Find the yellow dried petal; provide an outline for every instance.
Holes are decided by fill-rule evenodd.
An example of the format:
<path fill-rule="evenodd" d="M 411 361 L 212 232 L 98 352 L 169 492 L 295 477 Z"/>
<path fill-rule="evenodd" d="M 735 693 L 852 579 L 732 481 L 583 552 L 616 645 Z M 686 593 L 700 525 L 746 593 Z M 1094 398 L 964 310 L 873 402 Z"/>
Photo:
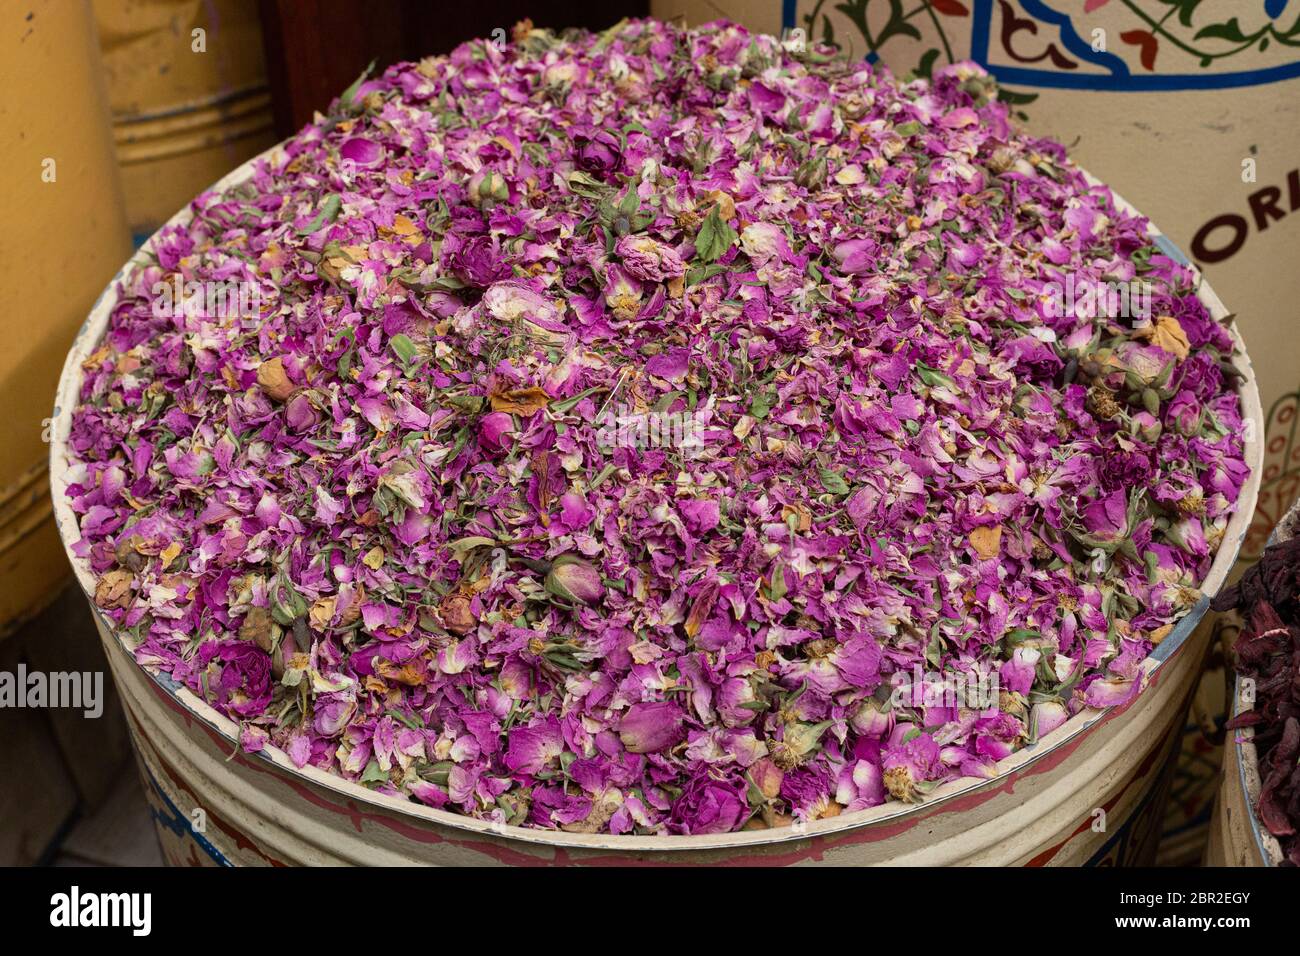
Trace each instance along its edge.
<path fill-rule="evenodd" d="M 1190 350 L 1190 344 L 1185 332 L 1176 318 L 1167 314 L 1157 317 L 1153 331 L 1149 334 L 1151 343 L 1174 355 L 1180 360 L 1188 358 Z"/>
<path fill-rule="evenodd" d="M 309 623 L 317 630 L 324 630 L 328 627 L 334 616 L 337 598 L 333 596 L 316 599 L 309 609 Z"/>
<path fill-rule="evenodd" d="M 997 557 L 1000 552 L 1000 542 L 1002 531 L 1001 525 L 980 526 L 969 533 L 969 540 L 971 545 L 982 560 L 986 560 Z"/>
<path fill-rule="evenodd" d="M 736 209 L 734 199 L 726 192 L 719 190 L 711 190 L 702 197 L 708 202 L 718 206 L 720 217 L 726 222 L 736 217 Z"/>
<path fill-rule="evenodd" d="M 161 551 L 160 555 L 162 562 L 162 566 L 165 570 L 182 551 L 182 545 L 179 541 L 174 541 Z"/>
<path fill-rule="evenodd" d="M 525 415 L 530 415 L 546 407 L 550 401 L 550 397 L 543 389 L 536 387 L 528 387 L 495 392 L 489 395 L 490 402 L 494 411 Z"/>

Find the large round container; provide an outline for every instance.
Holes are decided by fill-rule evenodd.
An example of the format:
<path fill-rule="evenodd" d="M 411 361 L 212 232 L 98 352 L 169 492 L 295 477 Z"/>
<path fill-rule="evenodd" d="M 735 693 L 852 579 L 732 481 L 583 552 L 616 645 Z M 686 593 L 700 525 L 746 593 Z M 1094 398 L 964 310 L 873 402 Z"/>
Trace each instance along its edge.
<path fill-rule="evenodd" d="M 8 304 L 0 320 L 0 409 L 0 611 L 0 638 L 42 609 L 68 583 L 68 569 L 51 515 L 45 425 L 49 389 L 56 381 L 68 345 L 105 280 L 131 251 L 118 183 L 94 29 L 88 9 L 80 3 L 34 2 L 0 7 L 0 126 L 0 279 Z M 20 95 L 18 91 L 38 83 L 38 94 Z"/>
<path fill-rule="evenodd" d="M 1203 620 L 1210 599 L 1204 596 L 1144 662 L 1145 690 L 1126 706 L 1081 712 L 1038 742 L 1000 761 L 994 779 L 950 781 L 919 806 L 894 803 L 794 827 L 713 835 L 648 837 L 579 834 L 497 825 L 376 793 L 314 767 L 296 769 L 285 753 L 271 746 L 254 755 L 237 752 L 237 725 L 187 689 L 141 670 L 91 603 L 128 717 L 143 777 L 169 862 L 201 865 L 352 864 L 490 864 L 643 863 L 1084 865 L 1146 863 L 1153 859 L 1169 771 L 1210 632 Z M 51 469 L 56 518 L 66 546 L 81 536 L 65 496 L 68 435 L 84 362 L 103 336 L 115 298 L 114 283 L 93 310 L 67 359 L 56 400 Z M 1244 417 L 1255 425 L 1247 432 L 1246 459 L 1252 470 L 1203 589 L 1217 592 L 1234 562 L 1255 506 L 1261 457 L 1261 412 L 1252 366 L 1235 329 Z M 1198 294 L 1217 319 L 1228 311 L 1204 282 Z M 87 565 L 68 553 L 87 596 L 96 585 Z M 213 188 L 234 186 L 250 174 L 247 164 Z M 1153 237 L 1170 255 L 1182 255 L 1154 228 Z M 172 222 L 188 221 L 185 209 Z"/>
<path fill-rule="evenodd" d="M 1278 866 L 1283 857 L 1280 842 L 1260 825 L 1255 809 L 1262 785 L 1253 727 L 1230 732 L 1225 747 L 1223 770 L 1205 855 L 1205 864 L 1213 866 Z M 1285 541 L 1300 533 L 1300 499 L 1284 516 L 1270 541 Z M 1241 700 L 1241 679 L 1237 679 L 1233 695 L 1233 716 L 1253 706 Z"/>

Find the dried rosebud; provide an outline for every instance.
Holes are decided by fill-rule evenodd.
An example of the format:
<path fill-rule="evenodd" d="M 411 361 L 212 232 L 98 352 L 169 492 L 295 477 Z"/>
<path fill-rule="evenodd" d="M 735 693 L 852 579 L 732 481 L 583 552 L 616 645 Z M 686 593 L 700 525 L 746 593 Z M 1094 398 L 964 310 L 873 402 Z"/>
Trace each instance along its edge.
<path fill-rule="evenodd" d="M 1001 145 L 994 149 L 987 162 L 989 169 L 999 175 L 1011 168 L 1018 158 L 1016 150 L 1012 147 L 1007 145 Z"/>
<path fill-rule="evenodd" d="M 508 258 L 503 252 L 498 242 L 485 236 L 476 236 L 471 238 L 449 255 L 447 262 L 448 268 L 465 283 L 476 288 L 486 288 L 499 281 L 509 278 L 512 273 Z"/>
<path fill-rule="evenodd" d="M 921 733 L 903 743 L 886 747 L 882 755 L 883 780 L 886 788 L 894 798 L 906 802 L 919 801 L 927 788 L 923 785 L 943 771 L 938 745 L 929 733 Z"/>
<path fill-rule="evenodd" d="M 1137 434 L 1144 442 L 1153 443 L 1158 439 L 1163 430 L 1163 426 L 1159 419 L 1145 411 L 1141 411 L 1133 414 L 1131 418 Z"/>
<path fill-rule="evenodd" d="M 298 617 L 288 631 L 277 627 L 273 636 L 272 645 L 269 652 L 271 656 L 271 673 L 277 679 L 284 677 L 288 665 L 299 652 L 299 647 L 310 646 L 310 637 L 306 620 Z"/>
<path fill-rule="evenodd" d="M 257 372 L 257 383 L 266 395 L 276 401 L 282 402 L 286 401 L 294 394 L 296 387 L 289 379 L 284 367 L 282 358 L 278 356 L 259 364 Z"/>
<path fill-rule="evenodd" d="M 1202 406 L 1193 393 L 1187 390 L 1182 390 L 1171 401 L 1166 412 L 1166 420 L 1177 429 L 1179 433 L 1187 437 L 1193 437 L 1199 434 L 1204 418 Z"/>
<path fill-rule="evenodd" d="M 515 423 L 513 416 L 506 412 L 492 412 L 482 417 L 480 421 L 478 434 L 480 447 L 489 452 L 498 453 L 505 450 L 508 446 L 508 439 L 514 435 Z"/>
<path fill-rule="evenodd" d="M 114 555 L 117 563 L 132 572 L 140 572 L 147 563 L 147 558 L 141 548 L 145 540 L 136 534 L 121 539 L 115 548 Z"/>
<path fill-rule="evenodd" d="M 603 598 L 605 590 L 599 571 L 587 561 L 570 554 L 565 554 L 557 558 L 553 563 L 545 581 L 545 587 L 551 593 L 565 600 L 590 605 L 596 604 Z"/>
<path fill-rule="evenodd" d="M 620 258 L 627 273 L 635 279 L 647 281 L 659 281 L 683 275 L 687 267 L 676 251 L 666 244 L 644 236 L 625 236 L 616 243 L 615 252 Z"/>
<path fill-rule="evenodd" d="M 579 168 L 590 173 L 599 174 L 618 169 L 621 164 L 620 144 L 615 136 L 605 131 L 599 131 L 591 136 L 579 135 L 575 137 L 574 162 Z"/>
<path fill-rule="evenodd" d="M 1027 699 L 1023 693 L 1003 689 L 998 695 L 997 708 L 1003 713 L 1018 717 L 1024 717 L 1027 707 Z"/>
<path fill-rule="evenodd" d="M 287 422 L 292 429 L 299 432 L 305 432 L 315 427 L 320 421 L 320 416 L 306 393 L 298 392 L 288 399 L 285 411 Z"/>
<path fill-rule="evenodd" d="M 488 170 L 483 170 L 472 176 L 468 184 L 469 201 L 476 207 L 491 208 L 495 203 L 506 201 L 509 197 L 509 185 L 499 172 Z"/>
<path fill-rule="evenodd" d="M 616 319 L 629 321 L 635 318 L 641 308 L 643 295 L 642 284 L 621 267 L 611 264 L 606 273 L 605 299 Z"/>
<path fill-rule="evenodd" d="M 1068 720 L 1069 714 L 1064 704 L 1059 701 L 1045 701 L 1033 705 L 1030 717 L 1031 725 L 1040 739 L 1060 726 Z"/>
<path fill-rule="evenodd" d="M 849 720 L 850 725 L 856 732 L 868 737 L 880 739 L 886 737 L 893 729 L 895 718 L 892 708 L 884 709 L 874 699 L 867 699 L 862 702 Z"/>
<path fill-rule="evenodd" d="M 1109 495 L 1090 502 L 1080 509 L 1080 515 L 1086 534 L 1078 536 L 1090 546 L 1097 547 L 1112 553 L 1128 535 L 1130 527 L 1127 496 L 1124 490 L 1117 490 Z"/>
<path fill-rule="evenodd" d="M 439 606 L 439 611 L 444 627 L 453 633 L 464 636 L 477 626 L 477 621 L 472 611 L 470 599 L 460 594 L 452 594 L 445 597 Z"/>
<path fill-rule="evenodd" d="M 306 614 L 309 606 L 302 594 L 298 592 L 287 575 L 281 573 L 268 585 L 269 609 L 272 617 L 279 625 L 290 626 L 295 619 Z"/>
<path fill-rule="evenodd" d="M 685 734 L 683 727 L 684 714 L 681 708 L 673 701 L 633 704 L 621 719 L 618 726 L 618 734 L 626 749 L 633 753 L 654 753 L 668 748 L 679 742 Z"/>
<path fill-rule="evenodd" d="M 766 757 L 759 760 L 748 769 L 749 777 L 760 795 L 767 800 L 774 800 L 780 795 L 781 787 L 785 774 L 771 759 Z"/>
<path fill-rule="evenodd" d="M 823 156 L 819 156 L 804 162 L 795 172 L 795 182 L 800 186 L 809 190 L 814 190 L 820 188 L 826 180 L 828 168 L 827 159 Z"/>
<path fill-rule="evenodd" d="M 749 816 L 749 805 L 745 798 L 747 787 L 740 781 L 714 780 L 706 775 L 695 779 L 685 789 L 673 807 L 673 825 L 680 832 L 691 834 L 721 833 L 736 829 L 742 825 Z"/>
<path fill-rule="evenodd" d="M 997 83 L 993 76 L 986 75 L 980 76 L 974 75 L 967 78 L 962 84 L 962 90 L 972 97 L 976 106 L 982 106 L 997 94 Z"/>
<path fill-rule="evenodd" d="M 817 749 L 821 736 L 830 726 L 832 721 L 828 720 L 815 724 L 793 722 L 785 724 L 781 741 L 772 741 L 769 746 L 772 758 L 778 767 L 784 770 L 791 770 L 803 764 Z"/>
<path fill-rule="evenodd" d="M 730 727 L 738 727 L 750 724 L 757 718 L 760 709 L 765 709 L 765 705 L 760 707 L 756 696 L 753 682 L 747 677 L 736 676 L 727 679 L 717 688 L 714 699 L 714 705 L 724 725 Z"/>
<path fill-rule="evenodd" d="M 868 99 L 869 93 L 865 95 L 857 91 L 851 91 L 846 94 L 841 102 L 841 109 L 846 119 L 857 120 L 866 115 L 871 105 L 872 101 Z"/>

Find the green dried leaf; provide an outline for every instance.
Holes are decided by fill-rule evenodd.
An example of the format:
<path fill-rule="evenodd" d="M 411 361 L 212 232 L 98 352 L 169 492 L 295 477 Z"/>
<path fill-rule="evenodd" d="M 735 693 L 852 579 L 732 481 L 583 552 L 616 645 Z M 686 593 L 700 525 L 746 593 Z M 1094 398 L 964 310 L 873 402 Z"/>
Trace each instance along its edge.
<path fill-rule="evenodd" d="M 749 414 L 759 420 L 765 419 L 770 413 L 777 401 L 777 393 L 772 390 L 766 390 L 756 395 L 750 406 Z"/>
<path fill-rule="evenodd" d="M 835 495 L 841 495 L 848 494 L 850 487 L 843 477 L 837 472 L 827 468 L 821 468 L 818 473 L 822 486 L 826 492 Z"/>
<path fill-rule="evenodd" d="M 698 231 L 695 242 L 697 255 L 700 260 L 706 263 L 714 262 L 727 252 L 737 239 L 737 234 L 721 216 L 716 204 L 706 218 Z"/>
<path fill-rule="evenodd" d="M 404 334 L 399 333 L 390 339 L 390 346 L 403 365 L 409 365 L 417 354 L 417 348 L 410 338 Z"/>
<path fill-rule="evenodd" d="M 341 209 L 341 197 L 336 194 L 329 194 L 322 203 L 316 217 L 307 226 L 297 230 L 297 235 L 311 235 L 336 219 Z"/>

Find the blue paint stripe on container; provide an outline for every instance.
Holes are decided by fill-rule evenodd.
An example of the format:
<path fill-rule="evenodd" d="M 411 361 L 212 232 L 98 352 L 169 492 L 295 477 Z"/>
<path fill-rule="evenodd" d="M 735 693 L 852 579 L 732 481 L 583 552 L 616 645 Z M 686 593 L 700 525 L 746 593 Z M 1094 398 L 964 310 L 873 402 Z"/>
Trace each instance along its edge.
<path fill-rule="evenodd" d="M 1162 233 L 1155 236 L 1155 244 L 1165 255 L 1186 267 L 1191 267 L 1193 262 L 1183 253 L 1181 249 L 1166 236 Z"/>
<path fill-rule="evenodd" d="M 797 9 L 797 4 L 798 0 L 782 0 L 782 25 L 784 29 L 794 28 Z"/>
<path fill-rule="evenodd" d="M 179 837 L 192 839 L 207 856 L 219 865 L 225 867 L 233 867 L 232 863 L 209 841 L 200 833 L 195 830 L 188 819 L 171 800 L 142 760 L 141 765 L 152 789 L 167 808 L 168 814 L 164 815 L 161 811 L 151 808 L 151 814 L 157 825 L 166 829 Z"/>

